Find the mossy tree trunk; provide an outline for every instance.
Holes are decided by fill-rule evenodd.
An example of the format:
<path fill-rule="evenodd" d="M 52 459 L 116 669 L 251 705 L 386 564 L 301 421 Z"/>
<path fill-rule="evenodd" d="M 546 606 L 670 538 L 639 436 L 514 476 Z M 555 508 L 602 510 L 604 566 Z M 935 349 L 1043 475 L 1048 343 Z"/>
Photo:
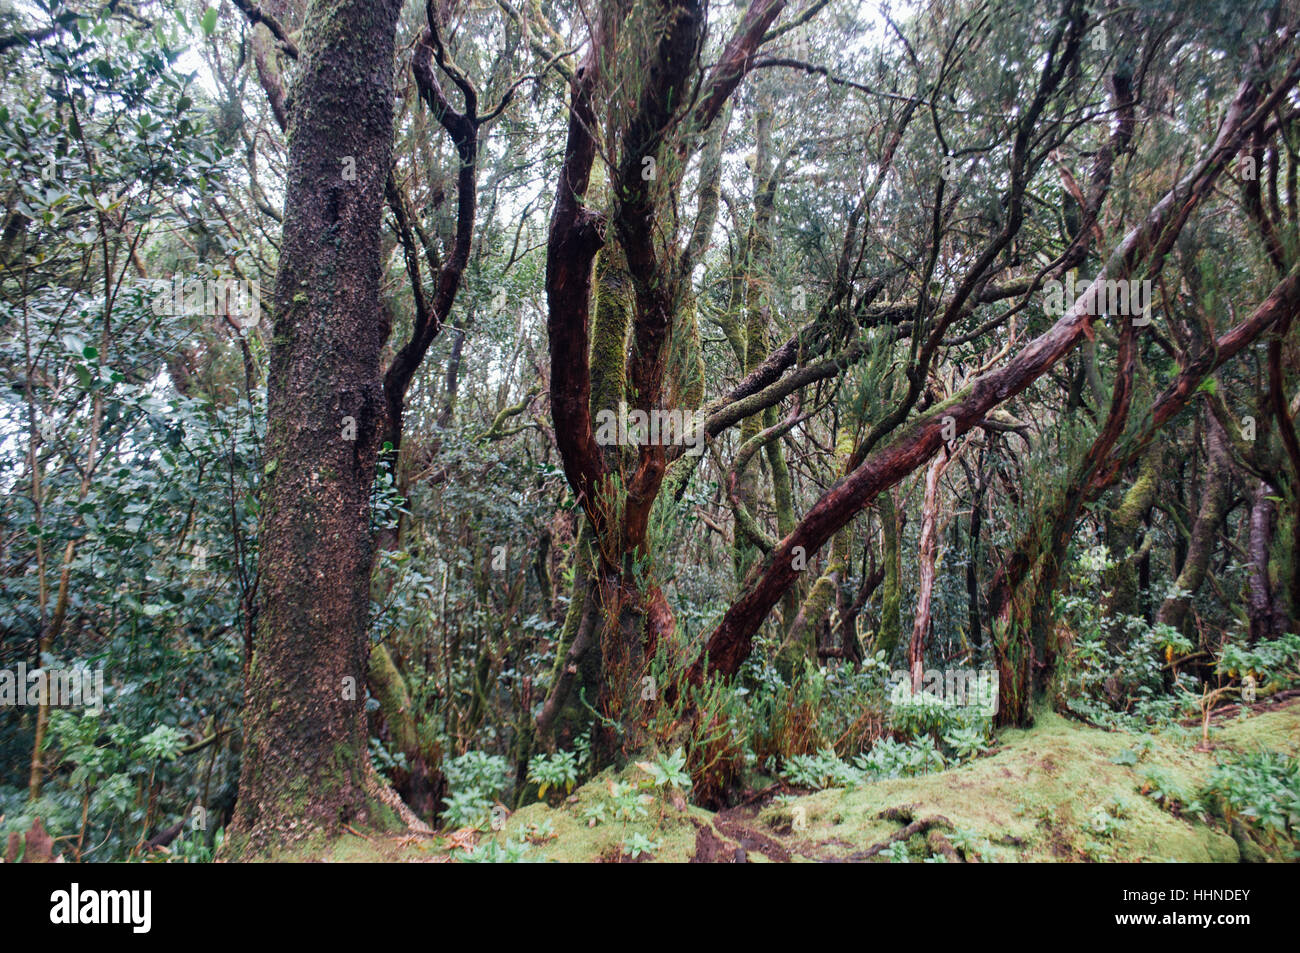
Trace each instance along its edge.
<path fill-rule="evenodd" d="M 1143 457 L 1137 476 L 1106 523 L 1107 545 L 1114 564 L 1104 575 L 1104 588 L 1111 593 L 1105 608 L 1106 615 L 1115 620 L 1110 630 L 1112 643 L 1117 645 L 1125 630 L 1124 617 L 1140 615 L 1138 567 L 1136 554 L 1140 549 L 1137 539 L 1138 530 L 1157 497 L 1162 454 L 1156 448 Z"/>
<path fill-rule="evenodd" d="M 364 708 L 372 544 L 369 504 L 385 410 L 379 356 L 387 334 L 379 309 L 380 211 L 391 159 L 394 47 L 400 0 L 315 0 L 308 9 L 301 40 L 300 72 L 290 112 L 283 238 L 275 290 L 261 530 L 259 624 L 249 679 L 240 790 L 231 842 L 244 855 L 256 855 L 316 831 L 333 834 L 346 825 L 373 821 Z"/>
<path fill-rule="evenodd" d="M 873 647 L 875 651 L 884 652 L 885 661 L 889 662 L 895 649 L 901 638 L 901 556 L 900 537 L 902 529 L 895 498 L 896 492 L 891 489 L 880 494 L 878 501 L 878 510 L 882 527 L 883 569 L 882 595 L 879 625 Z"/>
<path fill-rule="evenodd" d="M 1206 414 L 1206 437 L 1207 465 L 1200 491 L 1201 502 L 1191 532 L 1186 555 L 1175 582 L 1176 591 L 1162 603 L 1157 620 L 1187 634 L 1190 630 L 1191 602 L 1206 577 L 1216 546 L 1216 540 L 1230 501 L 1230 487 L 1231 464 L 1226 436 L 1220 424 L 1213 414 Z"/>
<path fill-rule="evenodd" d="M 1044 513 L 1035 515 L 1028 533 L 995 577 L 994 592 L 990 602 L 994 619 L 994 652 L 999 678 L 999 703 L 997 717 L 1001 724 L 1029 725 L 1035 698 L 1043 693 L 1053 672 L 1056 649 L 1051 599 L 1062 571 L 1081 508 L 1090 494 L 1098 489 L 1099 471 L 1125 429 L 1133 396 L 1137 329 L 1133 318 L 1123 321 L 1117 352 L 1117 367 L 1108 414 L 1102 428 L 1081 458 L 1074 463 L 1065 483 L 1052 495 Z"/>
<path fill-rule="evenodd" d="M 590 403 L 593 389 L 590 313 L 593 262 L 606 241 L 616 241 L 625 260 L 633 294 L 625 388 L 630 412 L 659 413 L 672 392 L 667 370 L 678 318 L 688 307 L 696 241 L 682 251 L 665 225 L 677 203 L 688 159 L 753 63 L 754 52 L 784 5 L 783 0 L 753 0 L 698 88 L 691 87 L 704 34 L 706 7 L 695 0 L 672 0 L 654 8 L 601 5 L 589 22 L 591 44 L 571 82 L 569 124 L 547 242 L 546 280 L 552 414 L 556 442 L 568 481 L 591 526 L 603 623 L 600 638 L 603 688 L 598 706 L 605 717 L 593 745 L 599 761 L 639 748 L 640 715 L 649 701 L 641 695 L 646 662 L 674 629 L 673 614 L 656 579 L 651 523 L 670 459 L 664 442 L 640 442 L 627 469 L 613 469 L 597 440 Z M 609 216 L 588 200 L 600 126 L 597 107 L 615 89 L 631 106 L 604 133 L 603 142 L 611 144 Z M 634 90 L 621 85 L 626 74 L 639 77 Z"/>
<path fill-rule="evenodd" d="M 1256 487 L 1250 515 L 1250 530 L 1248 554 L 1248 589 L 1247 610 L 1249 621 L 1249 636 L 1252 644 L 1263 639 L 1273 639 L 1284 633 L 1286 625 L 1285 611 L 1278 603 L 1276 588 L 1270 573 L 1270 558 L 1277 518 L 1276 489 L 1267 482 L 1260 480 Z"/>
<path fill-rule="evenodd" d="M 743 301 L 745 316 L 743 376 L 750 374 L 762 363 L 768 352 L 769 326 L 772 319 L 772 288 L 769 279 L 773 245 L 770 233 L 775 194 L 775 175 L 772 169 L 771 144 L 772 111 L 766 101 L 761 99 L 755 117 L 755 150 L 752 173 L 754 188 L 754 214 L 746 238 L 740 278 L 744 287 Z M 760 479 L 761 457 L 756 455 L 738 470 L 735 492 L 737 505 L 756 517 L 761 496 Z M 738 521 L 735 536 L 735 568 L 737 581 L 741 581 L 764 547 L 746 531 L 744 521 Z M 753 414 L 741 424 L 740 445 L 755 438 L 764 427 L 764 414 Z M 768 444 L 779 451 L 779 440 Z"/>

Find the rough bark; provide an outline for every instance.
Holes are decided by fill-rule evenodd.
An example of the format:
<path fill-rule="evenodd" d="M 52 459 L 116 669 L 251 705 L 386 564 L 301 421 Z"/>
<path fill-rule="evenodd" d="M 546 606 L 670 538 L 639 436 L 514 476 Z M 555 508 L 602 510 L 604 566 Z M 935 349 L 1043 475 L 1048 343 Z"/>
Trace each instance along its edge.
<path fill-rule="evenodd" d="M 881 494 L 878 501 L 878 509 L 882 527 L 883 563 L 884 572 L 879 626 L 872 649 L 882 651 L 886 662 L 890 660 L 894 650 L 901 638 L 901 553 L 900 538 L 902 530 L 893 490 Z"/>
<path fill-rule="evenodd" d="M 261 601 L 258 636 L 249 676 L 240 792 L 231 843 L 248 855 L 281 846 L 313 831 L 335 832 L 347 824 L 376 821 L 367 787 L 369 767 L 363 707 L 372 547 L 368 510 L 384 408 L 379 361 L 386 334 L 379 307 L 380 211 L 391 158 L 394 45 L 400 0 L 315 0 L 307 13 L 288 135 L 289 155 L 282 248 L 276 283 L 261 528 Z"/>
<path fill-rule="evenodd" d="M 1105 573 L 1104 588 L 1111 592 L 1105 607 L 1105 615 L 1117 620 L 1112 630 L 1120 638 L 1124 630 L 1124 617 L 1139 615 L 1139 585 L 1135 553 L 1139 550 L 1138 531 L 1157 497 L 1161 461 L 1159 452 L 1151 452 L 1143 459 L 1138 473 L 1119 504 L 1106 522 L 1106 535 L 1108 548 L 1115 565 Z"/>

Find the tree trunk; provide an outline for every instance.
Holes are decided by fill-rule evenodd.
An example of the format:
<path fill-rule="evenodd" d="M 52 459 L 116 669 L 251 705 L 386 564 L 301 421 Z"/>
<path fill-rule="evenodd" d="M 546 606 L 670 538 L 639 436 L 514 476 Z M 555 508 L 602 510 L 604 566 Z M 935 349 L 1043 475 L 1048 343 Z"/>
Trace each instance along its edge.
<path fill-rule="evenodd" d="M 884 573 L 879 627 L 872 650 L 884 652 L 884 660 L 888 663 L 901 637 L 901 554 L 900 539 L 902 527 L 898 516 L 894 490 L 890 490 L 879 495 L 878 509 L 882 527 Z"/>
<path fill-rule="evenodd" d="M 1286 622 L 1285 613 L 1278 607 L 1269 571 L 1269 560 L 1276 517 L 1275 489 L 1265 481 L 1259 481 L 1250 515 L 1248 599 L 1249 635 L 1252 645 L 1262 639 L 1273 639 L 1284 633 Z"/>
<path fill-rule="evenodd" d="M 931 605 L 934 587 L 938 553 L 939 523 L 939 481 L 951 459 L 945 451 L 932 460 L 926 472 L 918 556 L 918 593 L 912 633 L 908 649 L 908 662 L 913 693 L 921 691 L 923 679 L 925 646 L 931 622 Z"/>
<path fill-rule="evenodd" d="M 249 677 L 239 800 L 231 843 L 236 853 L 260 854 L 316 831 L 332 834 L 348 824 L 376 821 L 367 789 L 369 767 L 364 708 L 372 544 L 369 506 L 385 409 L 379 356 L 387 334 L 379 304 L 381 204 L 391 161 L 394 45 L 401 0 L 314 0 L 306 17 L 288 135 L 289 157 L 282 246 L 276 283 L 261 527 L 261 600 L 258 639 Z"/>
<path fill-rule="evenodd" d="M 1137 569 L 1137 531 L 1156 498 L 1161 457 L 1160 452 L 1151 452 L 1143 459 L 1138 475 L 1107 523 L 1107 544 L 1115 565 L 1105 573 L 1104 588 L 1111 592 L 1104 614 L 1115 619 L 1111 630 L 1116 641 L 1123 638 L 1125 617 L 1139 615 L 1139 585 Z"/>
<path fill-rule="evenodd" d="M 1230 458 L 1223 429 L 1213 414 L 1206 414 L 1207 469 L 1200 493 L 1201 504 L 1193 524 L 1186 557 L 1176 579 L 1176 592 L 1166 599 L 1159 610 L 1158 621 L 1186 633 L 1192 600 L 1204 580 L 1215 549 L 1215 543 L 1230 500 Z"/>

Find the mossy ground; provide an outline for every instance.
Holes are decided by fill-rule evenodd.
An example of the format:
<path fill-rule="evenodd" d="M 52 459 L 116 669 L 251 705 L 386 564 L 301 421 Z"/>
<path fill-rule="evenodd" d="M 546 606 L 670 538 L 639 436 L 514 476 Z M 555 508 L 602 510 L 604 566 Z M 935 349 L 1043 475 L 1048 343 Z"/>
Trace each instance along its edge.
<path fill-rule="evenodd" d="M 522 859 L 568 862 L 628 862 L 623 846 L 637 833 L 660 845 L 645 859 L 659 862 L 714 861 L 844 861 L 902 830 L 903 822 L 880 818 L 883 811 L 902 809 L 917 820 L 939 815 L 951 823 L 941 829 L 954 843 L 972 845 L 962 853 L 981 861 L 1239 862 L 1242 849 L 1224 828 L 1207 825 L 1200 817 L 1176 816 L 1141 791 L 1152 769 L 1192 794 L 1202 785 L 1219 758 L 1261 747 L 1300 755 L 1300 698 L 1275 708 L 1217 721 L 1210 731 L 1211 750 L 1202 750 L 1200 727 L 1139 734 L 1104 731 L 1043 711 L 1032 729 L 1003 731 L 992 754 L 962 766 L 921 777 L 890 780 L 795 796 L 716 813 L 657 798 L 647 805 L 647 816 L 625 823 L 611 818 L 590 826 L 587 809 L 610 800 L 610 782 L 644 778 L 635 767 L 595 778 L 556 805 L 537 803 L 515 812 L 496 835 L 464 831 L 437 836 L 340 840 L 318 858 L 342 861 L 446 861 L 469 845 L 483 851 L 489 841 L 527 843 Z M 931 853 L 924 833 L 907 840 L 909 855 L 918 861 Z"/>

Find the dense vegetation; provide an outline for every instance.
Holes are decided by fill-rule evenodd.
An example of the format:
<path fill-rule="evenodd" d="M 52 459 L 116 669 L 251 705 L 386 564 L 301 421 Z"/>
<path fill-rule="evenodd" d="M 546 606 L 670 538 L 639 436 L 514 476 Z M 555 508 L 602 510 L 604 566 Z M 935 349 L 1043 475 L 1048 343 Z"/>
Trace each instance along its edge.
<path fill-rule="evenodd" d="M 21 0 L 0 10 L 0 773 L 0 829 L 12 860 L 49 833 L 67 861 L 323 856 L 345 841 L 395 859 L 410 847 L 463 860 L 572 859 L 1088 859 L 1298 859 L 1300 845 L 1300 14 L 1280 0 L 587 1 L 515 0 Z M 73 705 L 21 691 L 38 674 L 103 686 Z M 855 845 L 830 858 L 805 829 Z"/>

